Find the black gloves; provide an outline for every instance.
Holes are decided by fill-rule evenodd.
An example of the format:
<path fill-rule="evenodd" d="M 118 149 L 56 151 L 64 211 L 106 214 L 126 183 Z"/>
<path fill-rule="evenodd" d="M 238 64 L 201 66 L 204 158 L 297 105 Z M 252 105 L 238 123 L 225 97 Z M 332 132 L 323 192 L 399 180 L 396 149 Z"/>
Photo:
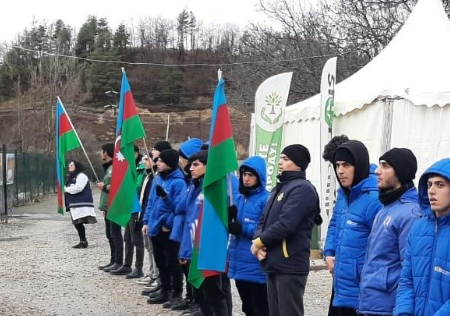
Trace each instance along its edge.
<path fill-rule="evenodd" d="M 232 220 L 236 220 L 237 216 L 237 213 L 238 211 L 235 205 L 232 205 L 228 207 L 228 222 L 231 222 Z"/>
<path fill-rule="evenodd" d="M 164 188 L 159 185 L 157 185 L 156 188 L 156 194 L 158 197 L 165 198 L 167 195 L 166 190 L 165 192 Z"/>
<path fill-rule="evenodd" d="M 242 229 L 242 224 L 236 220 L 232 222 L 229 222 L 228 226 L 228 230 L 230 234 L 237 235 L 241 233 Z"/>
<path fill-rule="evenodd" d="M 237 221 L 237 215 L 238 211 L 236 206 L 234 205 L 232 205 L 228 207 L 228 230 L 230 234 L 232 234 L 237 235 L 241 233 L 242 229 L 242 225 L 241 223 Z"/>

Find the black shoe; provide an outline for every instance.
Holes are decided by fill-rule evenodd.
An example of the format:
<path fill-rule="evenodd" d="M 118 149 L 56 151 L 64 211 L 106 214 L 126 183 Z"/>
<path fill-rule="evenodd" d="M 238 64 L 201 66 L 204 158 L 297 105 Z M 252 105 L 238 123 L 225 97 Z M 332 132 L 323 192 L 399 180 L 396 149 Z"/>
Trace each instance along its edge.
<path fill-rule="evenodd" d="M 184 315 L 189 316 L 194 315 L 193 313 L 199 312 L 201 313 L 199 305 L 196 303 L 191 303 L 191 304 L 188 308 L 188 309 L 184 311 L 181 315 Z"/>
<path fill-rule="evenodd" d="M 185 316 L 203 316 L 202 312 L 199 310 L 201 309 L 194 311 L 190 312 L 192 311 L 187 311 L 183 312 L 180 316 L 182 315 Z"/>
<path fill-rule="evenodd" d="M 158 296 L 152 298 L 151 296 L 147 301 L 147 303 L 152 304 L 161 304 L 166 302 L 169 300 L 170 296 L 168 292 L 160 292 Z"/>
<path fill-rule="evenodd" d="M 104 269 L 109 267 L 113 265 L 114 263 L 115 262 L 111 262 L 105 265 L 98 266 L 99 271 L 100 270 L 104 270 Z"/>
<path fill-rule="evenodd" d="M 76 245 L 71 247 L 77 249 L 83 248 L 87 248 L 88 246 L 88 242 L 86 241 L 81 241 Z"/>
<path fill-rule="evenodd" d="M 180 301 L 179 303 L 172 306 L 171 305 L 171 310 L 185 310 L 189 308 L 191 304 L 191 300 L 185 298 L 185 299 Z"/>
<path fill-rule="evenodd" d="M 134 268 L 130 274 L 129 272 L 126 276 L 127 279 L 140 278 L 144 276 L 144 274 L 142 268 Z"/>
<path fill-rule="evenodd" d="M 172 306 L 177 305 L 182 301 L 181 295 L 178 295 L 174 296 L 165 303 L 163 304 L 163 308 L 172 308 Z"/>
<path fill-rule="evenodd" d="M 145 289 L 140 293 L 144 296 L 149 296 L 155 293 L 159 293 L 161 289 L 161 286 L 159 284 L 155 287 L 152 287 L 148 289 Z"/>
<path fill-rule="evenodd" d="M 104 272 L 110 272 L 110 271 L 119 269 L 122 265 L 117 263 L 114 263 L 114 264 L 108 267 L 103 269 Z"/>
<path fill-rule="evenodd" d="M 110 272 L 110 274 L 115 275 L 125 275 L 131 272 L 132 271 L 131 267 L 127 266 L 123 265 L 125 266 L 122 266 L 117 269 L 112 269 Z"/>

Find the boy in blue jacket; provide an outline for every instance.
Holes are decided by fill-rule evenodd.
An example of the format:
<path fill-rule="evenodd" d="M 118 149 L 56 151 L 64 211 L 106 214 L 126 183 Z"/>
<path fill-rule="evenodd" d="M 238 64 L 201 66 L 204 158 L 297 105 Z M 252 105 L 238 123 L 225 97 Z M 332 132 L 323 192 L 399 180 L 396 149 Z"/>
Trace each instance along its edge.
<path fill-rule="evenodd" d="M 228 225 L 229 233 L 232 234 L 228 252 L 229 258 L 229 268 L 228 275 L 230 279 L 234 279 L 242 302 L 242 311 L 248 316 L 268 316 L 267 289 L 267 274 L 262 271 L 260 263 L 257 258 L 253 256 L 250 250 L 254 233 L 258 225 L 268 199 L 268 193 L 265 188 L 266 184 L 266 165 L 264 159 L 258 156 L 253 156 L 245 160 L 239 168 L 239 194 L 234 196 L 235 205 L 229 207 L 229 221 Z"/>
<path fill-rule="evenodd" d="M 398 290 L 394 315 L 399 316 L 450 316 L 450 189 L 450 159 L 446 158 L 437 162 L 427 169 L 421 177 L 419 183 L 419 203 L 424 214 L 423 218 L 414 223 L 410 231 L 405 254 L 405 258 Z"/>
<path fill-rule="evenodd" d="M 182 287 L 182 272 L 178 260 L 179 243 L 169 239 L 172 228 L 175 209 L 180 200 L 185 187 L 184 175 L 178 167 L 179 155 L 177 151 L 173 149 L 168 149 L 161 152 L 157 164 L 158 174 L 152 183 L 149 196 L 149 200 L 143 221 L 143 233 L 151 236 L 151 240 L 154 248 L 154 257 L 160 274 L 161 290 L 159 294 L 155 297 L 150 297 L 147 302 L 151 304 L 161 304 L 170 300 L 170 306 L 177 304 L 181 301 Z"/>
<path fill-rule="evenodd" d="M 356 316 L 359 303 L 359 293 L 360 277 L 365 258 L 368 238 L 375 216 L 382 207 L 378 197 L 377 178 L 370 174 L 369 154 L 364 144 L 355 140 L 351 140 L 338 147 L 333 156 L 333 162 L 338 181 L 342 189 L 342 199 L 341 206 L 344 208 L 340 219 L 335 228 L 335 232 L 339 237 L 336 241 L 334 257 L 334 297 L 333 304 L 335 308 L 336 315 Z"/>
<path fill-rule="evenodd" d="M 420 218 L 421 214 L 418 202 L 418 194 L 413 182 L 417 168 L 416 158 L 410 149 L 403 148 L 393 148 L 379 158 L 379 166 L 375 172 L 378 178 L 379 199 L 384 206 L 376 216 L 369 238 L 366 256 L 360 283 L 360 291 L 359 314 L 367 316 L 374 315 L 393 315 L 398 283 L 402 267 L 408 234 L 413 223 Z"/>

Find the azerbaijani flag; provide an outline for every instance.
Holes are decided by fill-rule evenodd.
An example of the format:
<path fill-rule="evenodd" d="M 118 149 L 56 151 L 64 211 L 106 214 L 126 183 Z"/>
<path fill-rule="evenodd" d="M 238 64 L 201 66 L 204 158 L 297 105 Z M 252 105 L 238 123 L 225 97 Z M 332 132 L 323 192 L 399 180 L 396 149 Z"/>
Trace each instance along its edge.
<path fill-rule="evenodd" d="M 119 112 L 117 121 L 115 146 L 112 169 L 111 185 L 109 195 L 107 218 L 121 226 L 126 226 L 136 205 L 137 194 L 136 191 L 136 179 L 137 177 L 134 153 L 134 141 L 139 139 L 145 137 L 145 132 L 136 107 L 125 72 L 123 69 L 122 83 L 120 95 Z"/>
<path fill-rule="evenodd" d="M 208 155 L 208 161 L 205 174 L 202 191 L 204 196 L 203 205 L 200 211 L 199 220 L 196 234 L 188 279 L 197 289 L 201 285 L 205 277 L 206 277 L 226 271 L 226 262 L 228 239 L 228 208 L 227 175 L 238 169 L 238 166 L 233 136 L 224 88 L 225 81 L 220 79 L 215 91 L 213 105 L 213 113 L 212 113 Z"/>
<path fill-rule="evenodd" d="M 58 213 L 64 214 L 64 205 L 63 200 L 65 182 L 64 177 L 66 173 L 66 165 L 65 154 L 68 152 L 81 146 L 78 136 L 73 126 L 61 101 L 58 96 L 56 107 L 56 129 L 55 127 L 56 139 L 55 151 L 56 157 L 56 169 L 57 181 L 56 185 L 57 193 L 57 207 Z"/>

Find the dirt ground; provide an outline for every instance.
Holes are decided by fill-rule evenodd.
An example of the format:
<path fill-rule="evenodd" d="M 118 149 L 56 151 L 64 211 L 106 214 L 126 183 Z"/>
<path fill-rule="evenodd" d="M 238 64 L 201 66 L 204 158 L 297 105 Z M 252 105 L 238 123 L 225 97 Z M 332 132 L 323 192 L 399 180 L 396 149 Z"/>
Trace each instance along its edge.
<path fill-rule="evenodd" d="M 83 315 L 108 316 L 149 315 L 177 315 L 181 313 L 164 309 L 159 305 L 150 305 L 146 303 L 146 298 L 140 295 L 142 287 L 131 280 L 127 280 L 122 276 L 113 276 L 97 269 L 98 265 L 106 263 L 109 259 L 108 255 L 109 249 L 104 233 L 104 224 L 102 216 L 98 213 L 98 224 L 87 225 L 88 249 L 72 249 L 71 246 L 77 243 L 77 234 L 67 214 L 63 216 L 56 214 L 55 197 L 51 197 L 39 204 L 17 208 L 13 212 L 7 224 L 0 224 L 0 316 L 60 316 Z M 326 270 L 310 272 L 305 295 L 305 316 L 326 316 L 331 288 L 331 278 Z M 233 283 L 233 315 L 243 315 L 238 294 Z"/>

